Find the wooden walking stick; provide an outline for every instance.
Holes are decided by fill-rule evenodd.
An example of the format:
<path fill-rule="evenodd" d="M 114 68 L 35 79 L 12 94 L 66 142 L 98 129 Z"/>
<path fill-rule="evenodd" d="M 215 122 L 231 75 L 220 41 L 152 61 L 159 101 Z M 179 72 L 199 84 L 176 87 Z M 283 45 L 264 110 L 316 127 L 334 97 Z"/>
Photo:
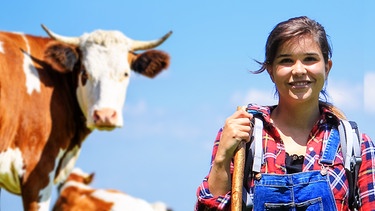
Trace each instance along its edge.
<path fill-rule="evenodd" d="M 241 211 L 242 209 L 242 200 L 243 180 L 244 176 L 245 156 L 245 148 L 246 144 L 245 141 L 241 141 L 235 153 L 234 158 L 234 168 L 232 178 L 232 187 L 231 206 L 231 210 L 234 211 Z M 242 108 L 243 107 L 239 106 L 238 105 L 237 110 L 241 110 Z"/>

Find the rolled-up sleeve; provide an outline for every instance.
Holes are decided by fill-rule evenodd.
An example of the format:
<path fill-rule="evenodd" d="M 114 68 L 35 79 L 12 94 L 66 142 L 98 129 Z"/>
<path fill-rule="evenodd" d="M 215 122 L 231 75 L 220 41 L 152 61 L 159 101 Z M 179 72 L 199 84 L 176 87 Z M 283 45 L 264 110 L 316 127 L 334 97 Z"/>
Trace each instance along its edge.
<path fill-rule="evenodd" d="M 214 210 L 228 210 L 230 197 L 231 196 L 231 192 L 229 192 L 225 195 L 214 197 L 210 192 L 208 186 L 207 177 L 206 177 L 198 188 L 197 192 L 197 196 L 198 200 L 196 205 L 195 210 L 199 211 Z"/>
<path fill-rule="evenodd" d="M 198 187 L 196 195 L 197 195 L 197 202 L 195 208 L 196 211 L 198 211 L 221 210 L 219 211 L 229 210 L 229 202 L 231 197 L 231 193 L 230 190 L 227 194 L 219 196 L 214 197 L 210 192 L 208 184 L 208 179 L 209 175 L 203 179 L 203 180 L 199 187 Z M 218 146 L 219 145 L 222 129 L 220 129 L 216 137 L 213 148 L 211 160 L 211 166 L 214 159 L 216 155 Z M 233 169 L 233 163 L 231 166 L 231 172 Z"/>

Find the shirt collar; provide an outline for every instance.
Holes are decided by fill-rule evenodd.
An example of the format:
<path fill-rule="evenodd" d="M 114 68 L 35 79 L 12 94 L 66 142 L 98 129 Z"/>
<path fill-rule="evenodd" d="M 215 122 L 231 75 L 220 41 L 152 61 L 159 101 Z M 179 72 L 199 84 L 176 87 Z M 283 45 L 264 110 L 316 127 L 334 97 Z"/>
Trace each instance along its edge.
<path fill-rule="evenodd" d="M 262 117 L 263 121 L 268 124 L 271 124 L 271 114 L 272 110 L 276 108 L 277 105 L 267 106 L 262 106 L 255 104 L 248 104 L 247 109 L 247 111 L 251 113 L 255 116 Z M 327 123 L 338 124 L 339 122 L 339 117 L 327 106 L 323 104 L 320 104 L 320 111 L 321 115 L 318 124 L 323 124 Z"/>

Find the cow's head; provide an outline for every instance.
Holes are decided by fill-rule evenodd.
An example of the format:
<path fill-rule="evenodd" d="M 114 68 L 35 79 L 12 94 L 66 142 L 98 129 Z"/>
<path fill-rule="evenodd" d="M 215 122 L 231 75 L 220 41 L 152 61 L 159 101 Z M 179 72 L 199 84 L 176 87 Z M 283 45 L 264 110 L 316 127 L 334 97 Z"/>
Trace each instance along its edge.
<path fill-rule="evenodd" d="M 89 174 L 84 172 L 79 168 L 75 167 L 69 175 L 67 179 L 58 186 L 58 191 L 61 192 L 65 184 L 69 182 L 74 182 L 83 186 L 89 186 L 92 182 L 95 175 L 95 173 L 93 173 Z"/>
<path fill-rule="evenodd" d="M 79 168 L 75 167 L 70 174 L 66 181 L 73 181 L 84 184 L 85 185 L 90 185 L 92 183 L 95 173 L 93 173 L 89 174 L 84 172 Z"/>
<path fill-rule="evenodd" d="M 57 41 L 49 45 L 45 52 L 45 60 L 55 69 L 61 72 L 66 72 L 77 71 L 77 87 L 76 92 L 79 104 L 87 120 L 87 127 L 94 129 L 96 128 L 109 130 L 123 125 L 122 110 L 125 101 L 127 88 L 132 70 L 143 75 L 151 78 L 155 77 L 158 73 L 167 68 L 169 64 L 169 56 L 164 52 L 156 50 L 149 50 L 156 47 L 161 44 L 170 36 L 171 31 L 159 39 L 151 41 L 139 41 L 130 39 L 118 31 L 108 31 L 98 30 L 88 34 L 84 34 L 79 37 L 66 37 L 54 33 L 42 25 L 43 28 L 51 38 Z M 140 54 L 134 52 L 138 50 L 147 50 Z"/>

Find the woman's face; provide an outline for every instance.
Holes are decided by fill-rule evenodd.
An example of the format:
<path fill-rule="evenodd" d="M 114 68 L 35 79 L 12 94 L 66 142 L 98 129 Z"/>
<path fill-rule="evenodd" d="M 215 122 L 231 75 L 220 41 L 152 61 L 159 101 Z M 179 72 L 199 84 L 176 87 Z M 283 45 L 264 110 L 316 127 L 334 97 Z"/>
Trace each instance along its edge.
<path fill-rule="evenodd" d="M 276 54 L 273 64 L 269 65 L 267 69 L 273 82 L 274 82 L 278 90 L 280 102 L 285 101 L 290 103 L 295 102 L 314 102 L 314 101 L 318 102 L 319 96 L 332 65 L 331 59 L 327 64 L 324 61 L 322 53 L 318 43 L 309 34 L 301 37 L 291 39 L 280 46 Z"/>

